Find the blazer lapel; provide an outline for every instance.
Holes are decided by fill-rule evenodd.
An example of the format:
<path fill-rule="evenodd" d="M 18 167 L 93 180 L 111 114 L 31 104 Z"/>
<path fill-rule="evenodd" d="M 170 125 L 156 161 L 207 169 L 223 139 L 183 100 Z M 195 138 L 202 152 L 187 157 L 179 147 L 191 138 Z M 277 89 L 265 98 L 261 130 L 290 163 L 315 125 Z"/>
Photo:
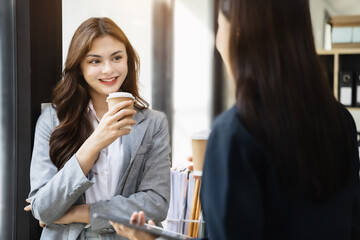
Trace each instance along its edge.
<path fill-rule="evenodd" d="M 133 117 L 136 123 L 131 129 L 130 134 L 122 136 L 123 152 L 123 166 L 121 172 L 119 184 L 117 188 L 116 193 L 120 193 L 123 186 L 125 182 L 127 174 L 131 168 L 131 164 L 134 159 L 139 148 L 141 144 L 147 128 L 149 123 L 145 119 L 144 115 L 142 114 L 140 110 L 136 109 L 137 113 Z"/>

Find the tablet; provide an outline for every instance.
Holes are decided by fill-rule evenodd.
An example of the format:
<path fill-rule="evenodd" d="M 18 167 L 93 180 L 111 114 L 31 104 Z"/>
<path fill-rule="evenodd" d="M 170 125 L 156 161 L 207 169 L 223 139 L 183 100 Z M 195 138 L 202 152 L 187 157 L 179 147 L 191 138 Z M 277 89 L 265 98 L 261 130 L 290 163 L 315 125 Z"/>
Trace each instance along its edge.
<path fill-rule="evenodd" d="M 194 239 L 190 237 L 189 236 L 166 230 L 160 227 L 154 226 L 153 227 L 155 228 L 148 228 L 149 225 L 145 226 L 146 225 L 140 226 L 135 224 L 131 224 L 129 220 L 130 219 L 127 219 L 112 215 L 106 215 L 95 213 L 94 213 L 92 217 L 106 220 L 110 220 L 117 223 L 124 225 L 124 226 L 138 230 L 152 234 L 158 237 L 163 237 L 170 240 L 175 240 Z"/>

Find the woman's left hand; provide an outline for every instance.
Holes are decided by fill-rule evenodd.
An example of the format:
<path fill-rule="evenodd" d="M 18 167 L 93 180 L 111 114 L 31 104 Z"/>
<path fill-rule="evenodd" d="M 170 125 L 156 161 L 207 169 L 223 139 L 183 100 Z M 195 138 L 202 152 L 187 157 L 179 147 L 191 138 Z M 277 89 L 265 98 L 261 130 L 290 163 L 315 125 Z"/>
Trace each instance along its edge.
<path fill-rule="evenodd" d="M 145 232 L 126 227 L 127 226 L 110 221 L 110 223 L 114 228 L 118 235 L 120 235 L 130 239 L 131 240 L 155 240 L 156 238 L 155 236 Z M 138 212 L 140 213 L 134 212 L 131 217 L 130 220 L 130 224 L 144 225 L 145 221 L 145 215 L 143 211 Z M 155 225 L 155 224 L 151 219 L 148 223 L 151 225 Z"/>
<path fill-rule="evenodd" d="M 29 199 L 26 199 L 26 202 L 30 204 L 26 206 L 24 208 L 25 211 L 31 211 L 32 209 L 32 207 Z M 44 227 L 46 226 L 45 223 L 44 223 L 41 221 L 39 221 L 39 226 L 43 228 Z"/>

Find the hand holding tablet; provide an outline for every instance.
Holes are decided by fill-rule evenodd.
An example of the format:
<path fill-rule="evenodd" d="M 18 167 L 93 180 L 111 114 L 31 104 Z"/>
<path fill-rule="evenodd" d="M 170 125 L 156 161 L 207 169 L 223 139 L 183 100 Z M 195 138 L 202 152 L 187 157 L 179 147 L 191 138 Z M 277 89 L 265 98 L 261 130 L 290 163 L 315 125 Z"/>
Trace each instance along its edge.
<path fill-rule="evenodd" d="M 163 229 L 163 228 L 155 226 L 148 224 L 141 225 L 130 223 L 130 221 L 131 220 L 112 215 L 106 215 L 95 213 L 93 217 L 111 221 L 115 223 L 121 224 L 131 229 L 141 231 L 138 233 L 141 234 L 140 232 L 145 233 L 151 234 L 155 237 L 163 237 L 167 239 L 174 240 L 192 239 L 191 238 L 191 237 L 171 231 Z"/>

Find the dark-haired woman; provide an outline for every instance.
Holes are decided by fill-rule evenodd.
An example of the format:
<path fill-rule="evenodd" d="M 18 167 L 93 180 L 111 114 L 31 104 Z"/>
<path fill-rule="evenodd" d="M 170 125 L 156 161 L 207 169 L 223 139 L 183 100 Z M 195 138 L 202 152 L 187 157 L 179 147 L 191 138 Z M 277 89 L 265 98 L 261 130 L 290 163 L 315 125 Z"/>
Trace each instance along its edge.
<path fill-rule="evenodd" d="M 93 212 L 129 217 L 134 210 L 142 209 L 157 222 L 164 220 L 168 209 L 170 190 L 170 151 L 167 119 L 163 113 L 148 109 L 148 103 L 139 96 L 138 89 L 139 58 L 124 33 L 114 22 L 107 18 L 90 18 L 81 24 L 72 38 L 63 74 L 63 78 L 54 89 L 52 106 L 45 109 L 40 116 L 36 126 L 34 147 L 31 165 L 31 191 L 29 195 L 30 204 L 26 209 L 31 210 L 35 218 L 39 220 L 44 227 L 41 239 L 113 239 L 118 238 L 108 222 L 91 217 Z M 131 102 L 122 102 L 109 109 L 106 100 L 109 93 L 122 91 L 131 93 L 135 99 L 135 110 L 125 109 Z M 131 130 L 123 127 L 132 124 Z"/>
<path fill-rule="evenodd" d="M 236 85 L 236 104 L 231 109 L 219 116 L 215 122 L 208 143 L 202 181 L 201 201 L 209 239 L 230 239 L 301 239 L 305 240 L 314 239 L 360 239 L 360 203 L 359 158 L 354 120 L 347 110 L 336 101 L 315 50 L 308 0 L 222 0 L 218 19 L 219 27 L 217 34 L 216 45 L 225 63 L 229 74 Z M 113 224 L 119 233 L 129 232 L 132 239 L 137 239 L 137 233 L 119 225 Z"/>

